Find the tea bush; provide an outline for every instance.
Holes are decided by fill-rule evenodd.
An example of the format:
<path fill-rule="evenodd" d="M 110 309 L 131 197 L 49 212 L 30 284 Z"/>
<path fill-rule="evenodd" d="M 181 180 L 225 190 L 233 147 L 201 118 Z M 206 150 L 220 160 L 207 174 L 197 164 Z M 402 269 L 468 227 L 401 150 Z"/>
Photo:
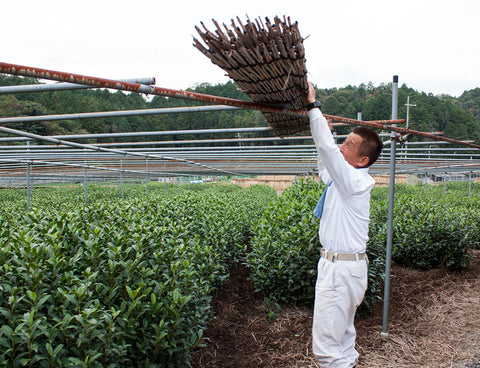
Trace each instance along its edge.
<path fill-rule="evenodd" d="M 241 254 L 249 237 L 252 224 L 275 194 L 271 188 L 260 186 L 255 188 L 206 189 L 165 196 L 162 191 L 139 198 L 132 196 L 114 200 L 109 193 L 104 200 L 99 192 L 95 202 L 85 206 L 76 201 L 74 205 L 68 204 L 68 197 L 54 197 L 50 191 L 53 206 L 39 207 L 27 213 L 13 215 L 1 210 L 0 222 L 0 366 L 71 367 L 184 367 L 189 359 L 189 350 L 202 342 L 203 331 L 211 317 L 210 302 L 215 289 L 228 275 L 228 268 Z"/>
<path fill-rule="evenodd" d="M 444 191 L 443 187 L 414 187 L 398 186 L 395 199 L 392 258 L 400 264 L 425 269 L 441 267 L 451 269 L 467 267 L 469 259 L 469 249 L 478 247 L 480 240 L 480 234 L 478 226 L 478 220 L 480 212 L 480 202 L 478 196 L 468 197 L 464 189 L 451 186 L 448 191 Z"/>
<path fill-rule="evenodd" d="M 318 221 L 313 215 L 312 211 L 319 197 L 319 188 L 317 184 L 310 182 L 303 182 L 288 189 L 276 200 L 270 203 L 263 215 L 254 227 L 254 236 L 251 241 L 251 250 L 247 256 L 247 263 L 251 271 L 251 278 L 256 286 L 266 295 L 285 302 L 303 302 L 311 300 L 310 289 L 316 278 L 316 265 L 320 252 L 318 237 Z"/>

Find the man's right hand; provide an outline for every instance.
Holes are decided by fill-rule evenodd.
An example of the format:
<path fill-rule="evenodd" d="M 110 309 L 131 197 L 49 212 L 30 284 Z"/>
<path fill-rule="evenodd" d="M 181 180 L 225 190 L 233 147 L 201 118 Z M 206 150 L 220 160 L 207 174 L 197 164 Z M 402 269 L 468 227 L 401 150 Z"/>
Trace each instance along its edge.
<path fill-rule="evenodd" d="M 309 81 L 308 80 L 309 88 L 307 94 L 304 98 L 307 105 L 308 104 L 316 101 L 316 95 L 315 90 L 312 83 Z"/>

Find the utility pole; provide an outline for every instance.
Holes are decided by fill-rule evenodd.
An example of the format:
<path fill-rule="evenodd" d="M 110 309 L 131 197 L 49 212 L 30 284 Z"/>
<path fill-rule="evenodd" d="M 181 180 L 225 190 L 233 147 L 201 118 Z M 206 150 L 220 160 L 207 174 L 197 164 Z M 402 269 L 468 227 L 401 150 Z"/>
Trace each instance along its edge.
<path fill-rule="evenodd" d="M 404 105 L 407 106 L 406 123 L 406 129 L 410 128 L 409 127 L 409 108 L 412 107 L 416 107 L 416 104 L 410 104 L 409 102 L 410 96 L 407 96 L 407 103 Z M 405 143 L 405 159 L 407 159 L 407 146 Z"/>
<path fill-rule="evenodd" d="M 410 96 L 408 96 L 407 99 L 407 104 L 404 105 L 407 106 L 406 123 L 406 129 L 410 128 L 409 127 L 409 107 L 416 107 L 416 104 L 410 104 L 409 102 Z"/>

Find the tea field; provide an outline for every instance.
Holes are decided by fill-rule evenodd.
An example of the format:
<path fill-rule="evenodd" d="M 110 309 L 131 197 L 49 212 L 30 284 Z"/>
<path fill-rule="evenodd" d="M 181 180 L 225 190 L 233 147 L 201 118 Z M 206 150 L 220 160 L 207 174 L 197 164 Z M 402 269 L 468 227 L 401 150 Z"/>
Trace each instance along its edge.
<path fill-rule="evenodd" d="M 254 285 L 270 300 L 286 303 L 308 304 L 312 302 L 316 268 L 320 247 L 317 234 L 318 220 L 311 214 L 323 187 L 308 181 L 296 185 L 277 197 L 274 190 L 265 186 L 255 186 L 245 189 L 232 185 L 150 186 L 147 194 L 144 186 L 129 186 L 122 192 L 115 188 L 89 186 L 87 204 L 81 187 L 37 188 L 32 193 L 31 211 L 26 211 L 26 191 L 22 189 L 0 190 L 0 366 L 69 367 L 184 367 L 189 362 L 191 349 L 204 343 L 203 333 L 212 316 L 211 303 L 217 289 L 228 276 L 230 267 L 236 262 L 246 262 Z M 441 267 L 454 269 L 464 267 L 469 261 L 469 248 L 479 248 L 479 187 L 473 187 L 471 197 L 463 184 L 446 187 L 398 187 L 396 193 L 394 228 L 394 261 L 405 265 L 424 269 Z M 368 250 L 370 260 L 369 287 L 363 308 L 369 308 L 379 299 L 383 285 L 388 189 L 376 187 L 372 195 L 370 240 Z"/>

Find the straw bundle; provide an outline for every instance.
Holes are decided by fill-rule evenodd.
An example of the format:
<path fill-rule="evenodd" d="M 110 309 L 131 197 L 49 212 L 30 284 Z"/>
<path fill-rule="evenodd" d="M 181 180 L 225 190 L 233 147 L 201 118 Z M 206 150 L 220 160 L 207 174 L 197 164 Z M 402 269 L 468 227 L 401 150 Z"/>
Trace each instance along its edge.
<path fill-rule="evenodd" d="M 210 59 L 213 63 L 227 72 L 229 77 L 251 98 L 253 102 L 278 106 L 282 106 L 289 110 L 301 110 L 305 105 L 301 94 L 308 90 L 303 39 L 299 33 L 297 21 L 292 24 L 289 17 L 282 20 L 276 16 L 272 24 L 267 17 L 264 24 L 260 18 L 253 22 L 248 19 L 244 25 L 237 16 L 238 26 L 232 18 L 231 30 L 223 23 L 224 31 L 214 19 L 213 22 L 216 28 L 215 33 L 210 32 L 201 21 L 203 30 L 196 26 L 197 31 L 206 46 L 194 38 L 194 46 Z M 308 117 L 302 115 L 298 117 L 280 113 L 270 113 L 264 112 L 263 114 L 267 122 L 278 136 L 286 136 L 305 129 L 308 124 Z"/>

